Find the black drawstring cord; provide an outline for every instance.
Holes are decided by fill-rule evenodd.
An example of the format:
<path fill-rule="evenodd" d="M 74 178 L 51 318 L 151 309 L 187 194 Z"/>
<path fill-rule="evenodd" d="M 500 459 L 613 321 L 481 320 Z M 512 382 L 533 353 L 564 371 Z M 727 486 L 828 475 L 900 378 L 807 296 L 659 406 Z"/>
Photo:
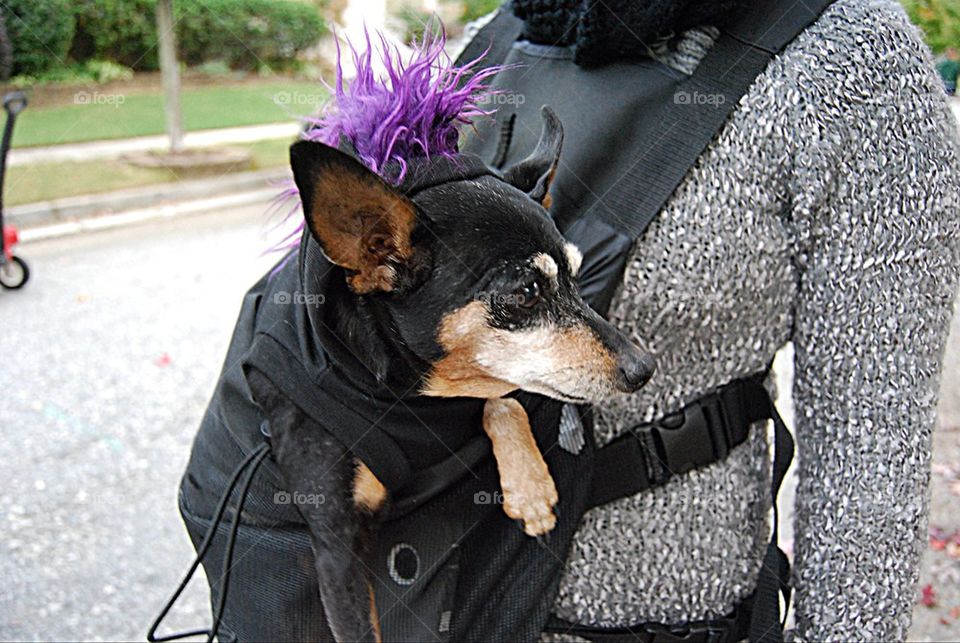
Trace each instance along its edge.
<path fill-rule="evenodd" d="M 230 534 L 228 539 L 219 582 L 221 589 L 217 609 L 207 642 L 212 643 L 217 634 L 225 607 L 229 585 L 234 549 L 240 523 L 240 515 L 255 474 L 261 463 L 269 453 L 269 444 L 262 444 L 254 453 L 256 454 L 250 466 L 250 470 L 241 489 Z"/>
<path fill-rule="evenodd" d="M 270 451 L 269 443 L 263 443 L 246 457 L 235 469 L 223 494 L 199 549 L 188 571 L 175 591 L 151 626 L 146 637 L 150 643 L 161 643 L 196 636 L 207 636 L 208 643 L 212 642 L 217 635 L 225 606 L 235 543 L 238 533 L 241 513 L 255 473 Z M 251 467 L 242 485 L 228 539 L 219 582 L 221 591 L 211 628 L 180 632 L 157 637 L 156 631 L 189 583 L 213 542 L 216 531 L 221 522 L 230 499 L 243 473 L 249 467 Z"/>

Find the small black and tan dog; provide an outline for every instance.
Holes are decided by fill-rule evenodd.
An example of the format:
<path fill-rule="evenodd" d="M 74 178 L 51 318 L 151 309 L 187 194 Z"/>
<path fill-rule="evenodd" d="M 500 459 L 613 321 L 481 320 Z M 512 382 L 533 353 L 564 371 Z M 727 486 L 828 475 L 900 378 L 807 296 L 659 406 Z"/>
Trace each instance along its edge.
<path fill-rule="evenodd" d="M 553 529 L 557 492 L 520 402 L 505 395 L 519 389 L 574 403 L 596 402 L 615 393 L 636 391 L 653 373 L 653 359 L 582 302 L 575 283 L 582 255 L 563 239 L 547 213 L 549 184 L 555 172 L 562 141 L 562 126 L 553 112 L 544 107 L 543 135 L 531 156 L 501 174 L 451 182 L 420 194 L 415 204 L 351 156 L 321 143 L 301 141 L 291 147 L 291 162 L 309 230 L 331 262 L 343 269 L 349 298 L 363 298 L 366 314 L 357 318 L 355 302 L 327 301 L 356 339 L 355 349 L 374 371 L 391 353 L 383 343 L 397 342 L 417 355 L 431 356 L 418 376 L 422 396 L 484 398 L 483 428 L 491 440 L 503 491 L 503 510 L 534 537 Z M 300 507 L 312 533 L 322 600 L 331 630 L 338 641 L 379 639 L 377 613 L 363 563 L 375 536 L 376 516 L 390 495 L 368 468 L 325 431 L 320 431 L 262 375 L 254 370 L 248 376 L 254 397 L 270 419 L 274 455 L 292 494 L 324 494 L 326 503 Z"/>

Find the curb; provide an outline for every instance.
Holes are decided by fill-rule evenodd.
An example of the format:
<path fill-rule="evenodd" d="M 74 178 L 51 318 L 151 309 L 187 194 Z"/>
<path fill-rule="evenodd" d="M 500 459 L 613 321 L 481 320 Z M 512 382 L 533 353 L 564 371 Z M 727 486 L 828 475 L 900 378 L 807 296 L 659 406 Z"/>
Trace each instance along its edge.
<path fill-rule="evenodd" d="M 260 203 L 266 208 L 271 200 L 277 196 L 277 189 L 273 187 L 202 199 L 166 204 L 107 215 L 82 218 L 23 230 L 19 232 L 20 241 L 27 243 L 87 232 L 101 231 L 128 225 L 163 219 L 167 219 L 232 207 L 238 207 Z"/>
<path fill-rule="evenodd" d="M 99 194 L 78 196 L 5 208 L 4 218 L 11 224 L 21 229 L 23 238 L 34 228 L 61 225 L 77 225 L 81 219 L 101 218 L 110 215 L 193 201 L 200 201 L 227 194 L 236 195 L 240 192 L 270 191 L 275 195 L 279 190 L 279 183 L 292 177 L 288 168 L 273 169 L 239 173 L 211 179 L 200 179 L 171 183 L 158 184 Z"/>
<path fill-rule="evenodd" d="M 10 151 L 7 164 L 11 166 L 63 162 L 85 162 L 95 158 L 116 158 L 125 154 L 164 149 L 169 145 L 169 139 L 164 135 L 152 135 L 132 138 L 103 140 L 47 146 L 15 148 Z M 295 139 L 302 126 L 296 122 L 283 122 L 279 123 L 193 131 L 184 133 L 184 147 L 191 148 L 241 144 L 281 138 Z"/>

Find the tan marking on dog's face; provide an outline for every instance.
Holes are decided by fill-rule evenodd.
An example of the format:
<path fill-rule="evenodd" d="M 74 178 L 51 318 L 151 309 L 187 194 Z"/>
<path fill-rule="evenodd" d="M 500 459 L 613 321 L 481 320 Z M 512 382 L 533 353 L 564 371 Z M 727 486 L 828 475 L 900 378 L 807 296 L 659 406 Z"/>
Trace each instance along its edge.
<path fill-rule="evenodd" d="M 446 354 L 434 366 L 423 390 L 424 395 L 443 397 L 465 397 L 488 398 L 501 397 L 516 389 L 516 386 L 492 376 L 484 371 L 476 361 L 473 347 L 483 343 L 482 336 L 490 329 L 487 318 L 488 313 L 485 303 L 474 301 L 460 309 L 445 316 L 441 324 L 438 339 Z"/>
<path fill-rule="evenodd" d="M 535 255 L 532 261 L 534 265 L 547 279 L 555 284 L 557 283 L 558 275 L 558 267 L 556 261 L 549 254 L 541 252 Z"/>
<path fill-rule="evenodd" d="M 588 327 L 581 325 L 562 328 L 547 324 L 546 326 L 516 331 L 502 331 L 494 329 L 498 336 L 496 341 L 482 348 L 479 359 L 500 377 L 515 384 L 524 390 L 571 402 L 597 402 L 617 392 L 616 382 L 617 370 L 615 357 Z"/>
<path fill-rule="evenodd" d="M 564 246 L 565 255 L 570 268 L 570 272 L 573 277 L 576 277 L 579 273 L 582 263 L 583 257 L 581 252 L 574 244 L 567 242 Z"/>
<path fill-rule="evenodd" d="M 563 327 L 548 324 L 527 329 L 509 330 L 492 327 L 489 322 L 489 312 L 484 302 L 475 301 L 446 316 L 442 322 L 438 340 L 446 354 L 435 365 L 427 379 L 423 394 L 437 396 L 501 397 L 518 388 L 571 402 L 599 401 L 617 392 L 616 358 L 586 325 Z"/>
<path fill-rule="evenodd" d="M 386 501 L 387 491 L 383 485 L 364 463 L 358 461 L 358 465 L 354 479 L 353 498 L 355 506 L 373 512 L 378 511 Z"/>

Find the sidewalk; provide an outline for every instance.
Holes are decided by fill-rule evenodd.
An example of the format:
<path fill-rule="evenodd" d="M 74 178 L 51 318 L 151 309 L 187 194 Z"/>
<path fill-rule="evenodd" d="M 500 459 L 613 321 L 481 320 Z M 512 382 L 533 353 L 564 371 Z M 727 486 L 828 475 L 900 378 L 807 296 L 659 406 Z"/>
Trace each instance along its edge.
<path fill-rule="evenodd" d="M 278 183 L 289 176 L 287 168 L 240 173 L 233 176 L 156 185 L 28 204 L 7 208 L 8 221 L 22 228 L 24 240 L 47 238 L 161 218 L 207 211 L 229 205 L 243 205 L 260 202 L 266 206 L 272 196 L 276 196 Z M 131 152 L 167 147 L 166 136 L 159 135 L 135 138 L 12 150 L 8 161 L 9 165 L 112 158 Z M 280 123 L 255 126 L 196 131 L 186 134 L 185 143 L 188 147 L 197 147 L 285 138 L 293 139 L 301 129 L 298 123 Z M 960 97 L 950 99 L 950 107 L 960 124 Z"/>
<path fill-rule="evenodd" d="M 260 203 L 266 208 L 290 174 L 287 166 L 253 171 L 230 173 L 220 176 L 170 182 L 28 203 L 5 208 L 6 221 L 20 228 L 22 241 L 49 238 L 217 209 Z M 10 166 L 114 159 L 128 153 L 165 149 L 169 143 L 165 135 L 141 137 L 19 149 L 11 150 L 8 160 Z M 292 142 L 301 129 L 296 121 L 271 124 L 186 132 L 184 142 L 188 149 L 286 139 Z"/>
<path fill-rule="evenodd" d="M 8 166 L 14 166 L 41 163 L 66 162 L 118 157 L 124 154 L 148 150 L 165 149 L 169 144 L 166 135 L 157 135 L 134 138 L 16 149 L 11 150 L 7 162 Z M 184 145 L 194 148 L 246 143 L 283 138 L 293 139 L 300 130 L 300 126 L 296 121 L 271 124 L 197 131 L 185 133 Z"/>
<path fill-rule="evenodd" d="M 286 180 L 293 178 L 287 167 L 226 174 L 222 176 L 143 186 L 105 193 L 78 196 L 16 206 L 6 209 L 5 214 L 9 222 L 20 228 L 20 239 L 26 241 L 56 237 L 87 231 L 116 227 L 161 218 L 166 218 L 230 207 L 260 203 L 266 212 L 271 200 L 279 195 Z"/>

